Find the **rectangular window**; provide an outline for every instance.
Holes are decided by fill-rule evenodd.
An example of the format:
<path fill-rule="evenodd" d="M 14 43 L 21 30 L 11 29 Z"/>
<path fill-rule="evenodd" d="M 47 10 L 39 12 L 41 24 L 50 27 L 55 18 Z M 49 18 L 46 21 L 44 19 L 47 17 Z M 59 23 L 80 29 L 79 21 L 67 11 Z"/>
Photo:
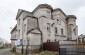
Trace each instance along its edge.
<path fill-rule="evenodd" d="M 63 29 L 61 29 L 61 33 L 63 36 Z"/>
<path fill-rule="evenodd" d="M 24 24 L 24 33 L 26 30 L 26 24 Z"/>
<path fill-rule="evenodd" d="M 19 20 L 19 26 L 20 24 L 20 18 Z"/>
<path fill-rule="evenodd" d="M 50 16 L 50 11 L 47 10 L 47 17 Z"/>
<path fill-rule="evenodd" d="M 61 20 L 59 19 L 57 19 L 57 23 L 60 25 L 61 24 Z"/>
<path fill-rule="evenodd" d="M 55 34 L 57 34 L 57 28 L 55 28 Z"/>
<path fill-rule="evenodd" d="M 20 29 L 19 31 L 19 37 L 20 35 Z"/>
<path fill-rule="evenodd" d="M 73 31 L 76 36 L 76 29 L 73 30 Z"/>
<path fill-rule="evenodd" d="M 47 42 L 50 42 L 49 38 L 48 40 L 47 38 Z"/>
<path fill-rule="evenodd" d="M 47 23 L 47 30 L 50 31 L 50 23 Z"/>

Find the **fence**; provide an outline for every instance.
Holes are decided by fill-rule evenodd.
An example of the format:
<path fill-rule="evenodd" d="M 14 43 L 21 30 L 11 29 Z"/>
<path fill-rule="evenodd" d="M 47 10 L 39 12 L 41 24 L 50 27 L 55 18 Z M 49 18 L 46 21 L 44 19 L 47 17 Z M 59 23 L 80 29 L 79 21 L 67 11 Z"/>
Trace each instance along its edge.
<path fill-rule="evenodd" d="M 62 41 L 64 42 L 60 42 L 59 45 L 60 45 L 59 52 L 60 55 L 85 55 L 85 44 L 78 44 L 74 41 Z"/>
<path fill-rule="evenodd" d="M 43 43 L 43 50 L 53 51 L 58 52 L 59 52 L 59 42 L 45 42 L 47 43 Z"/>

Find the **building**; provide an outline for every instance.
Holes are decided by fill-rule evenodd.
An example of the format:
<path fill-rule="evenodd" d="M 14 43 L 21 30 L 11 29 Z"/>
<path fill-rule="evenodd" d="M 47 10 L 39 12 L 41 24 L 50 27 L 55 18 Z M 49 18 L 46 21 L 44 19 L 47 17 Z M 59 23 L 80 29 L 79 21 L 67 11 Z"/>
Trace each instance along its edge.
<path fill-rule="evenodd" d="M 82 34 L 78 36 L 78 43 L 84 43 L 85 41 L 85 35 Z"/>
<path fill-rule="evenodd" d="M 73 40 L 77 38 L 78 34 L 78 26 L 76 24 L 76 18 L 77 20 L 76 16 L 72 15 L 67 15 L 59 8 L 53 9 L 50 5 L 46 4 L 41 4 L 39 5 L 31 12 L 20 9 L 19 9 L 16 17 L 17 23 L 17 32 L 16 30 L 17 36 L 16 34 L 17 38 L 18 39 L 22 39 L 22 40 L 24 47 L 23 47 L 24 49 L 26 45 L 30 44 L 29 45 L 29 47 L 27 48 L 32 49 L 39 49 L 41 44 L 45 42 L 51 42 L 58 41 L 69 40 Z M 20 46 L 17 47 L 20 48 Z"/>
<path fill-rule="evenodd" d="M 12 29 L 11 34 L 11 48 L 15 47 L 16 46 L 17 36 L 17 25 L 14 25 L 16 26 Z"/>

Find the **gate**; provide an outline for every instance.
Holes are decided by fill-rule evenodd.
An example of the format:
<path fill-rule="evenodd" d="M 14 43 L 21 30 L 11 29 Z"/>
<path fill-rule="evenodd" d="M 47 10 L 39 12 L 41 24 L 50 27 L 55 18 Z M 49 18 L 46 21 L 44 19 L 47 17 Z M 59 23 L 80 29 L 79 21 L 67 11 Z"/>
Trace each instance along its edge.
<path fill-rule="evenodd" d="M 47 43 L 43 43 L 43 50 L 53 51 L 58 52 L 59 52 L 59 42 L 45 42 Z"/>

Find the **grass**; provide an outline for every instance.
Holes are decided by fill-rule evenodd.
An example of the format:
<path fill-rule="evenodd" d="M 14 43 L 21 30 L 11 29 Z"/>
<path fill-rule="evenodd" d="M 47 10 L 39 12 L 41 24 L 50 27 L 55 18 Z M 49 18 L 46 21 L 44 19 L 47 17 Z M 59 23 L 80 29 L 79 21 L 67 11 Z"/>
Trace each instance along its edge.
<path fill-rule="evenodd" d="M 23 55 L 16 52 L 14 52 L 11 50 L 9 51 L 17 55 Z"/>
<path fill-rule="evenodd" d="M 41 52 L 36 54 L 30 54 L 33 55 L 60 55 L 58 54 L 60 53 L 56 52 L 44 51 L 45 52 Z M 18 55 L 23 55 L 12 51 L 10 52 L 14 53 Z"/>
<path fill-rule="evenodd" d="M 44 51 L 45 52 L 41 52 L 35 55 L 60 55 L 58 54 L 60 53 L 56 52 Z"/>

